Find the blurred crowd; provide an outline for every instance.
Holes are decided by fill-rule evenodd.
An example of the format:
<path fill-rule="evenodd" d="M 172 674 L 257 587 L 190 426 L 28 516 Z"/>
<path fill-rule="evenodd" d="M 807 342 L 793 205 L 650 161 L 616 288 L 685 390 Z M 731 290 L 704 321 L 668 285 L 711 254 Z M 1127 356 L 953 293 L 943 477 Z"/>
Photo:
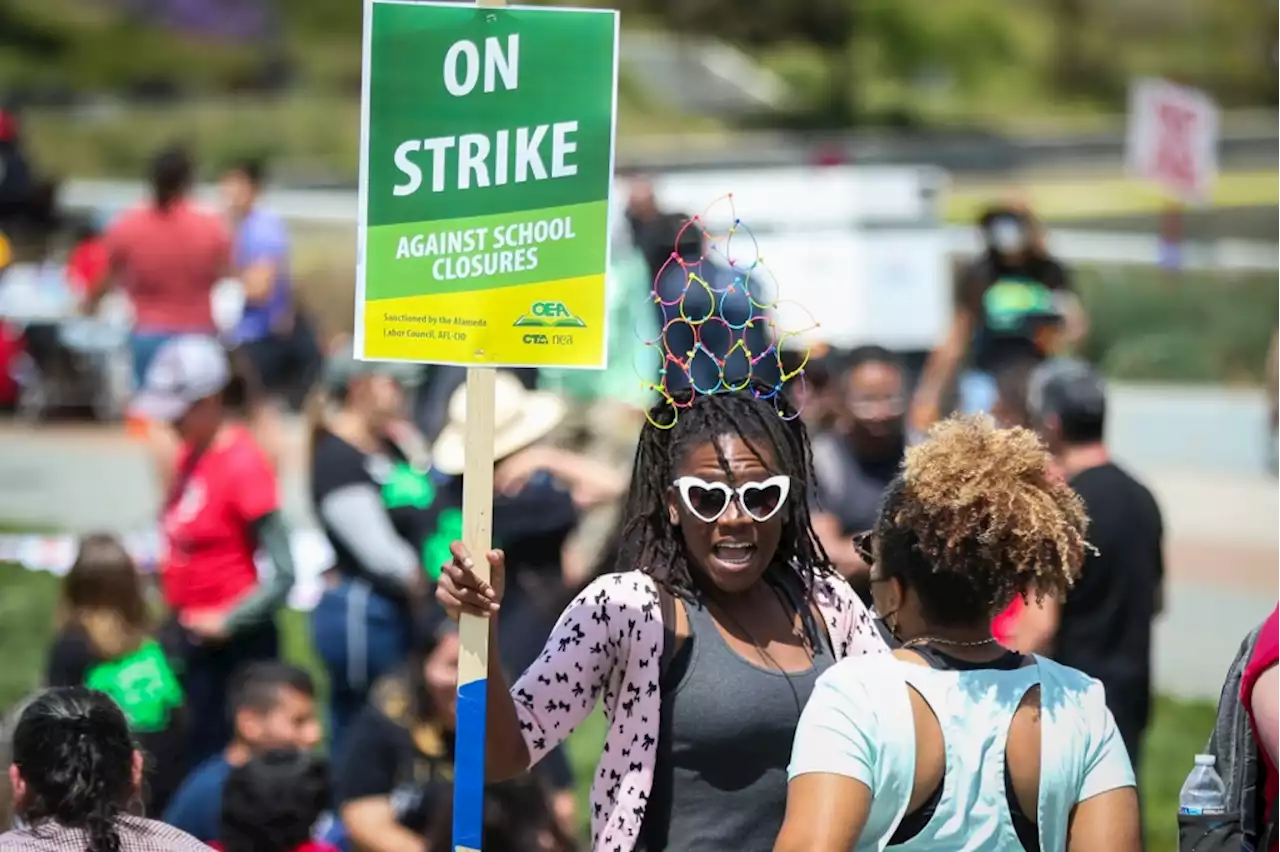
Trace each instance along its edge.
<path fill-rule="evenodd" d="M 805 784 L 787 800 L 784 772 L 797 724 L 792 776 L 851 775 L 892 800 L 873 775 L 889 771 L 896 741 L 887 721 L 883 752 L 858 755 L 867 777 L 816 755 L 849 748 L 817 732 L 839 729 L 816 715 L 863 699 L 826 692 L 807 730 L 799 695 L 773 705 L 777 684 L 731 668 L 736 658 L 785 678 L 802 671 L 806 697 L 818 672 L 845 656 L 915 648 L 924 662 L 911 667 L 1003 681 L 1048 659 L 1043 680 L 1025 681 L 1086 708 L 1052 773 L 1011 741 L 1010 777 L 1030 771 L 1036 784 L 1011 786 L 1017 816 L 1061 837 L 1103 838 L 1130 796 L 1150 714 L 1152 625 L 1164 599 L 1163 518 L 1150 490 L 1109 457 L 1104 380 L 1087 364 L 1066 356 L 1089 326 L 1067 268 L 1047 251 L 1041 224 L 1017 203 L 993 205 L 978 221 L 985 249 L 962 270 L 952 325 L 918 376 L 881 346 L 816 347 L 781 404 L 794 420 L 750 391 L 703 393 L 716 384 L 773 388 L 784 368 L 780 356 L 772 374 L 698 375 L 665 387 L 689 409 L 676 423 L 634 373 L 643 341 L 662 339 L 672 353 L 690 344 L 663 337 L 690 266 L 706 280 L 733 272 L 719 268 L 682 211 L 663 211 L 646 181 L 635 182 L 609 274 L 609 368 L 599 372 L 502 370 L 496 378 L 493 533 L 501 582 L 486 590 L 470 578 L 471 555 L 461 552 L 465 373 L 455 368 L 360 362 L 346 338 L 320 334 L 301 309 L 291 274 L 287 223 L 260 202 L 266 173 L 261 162 L 233 163 L 220 177 L 223 210 L 208 212 L 191 200 L 192 160 L 178 148 L 155 156 L 149 198 L 100 227 L 85 227 L 64 265 L 77 317 L 93 317 L 122 296 L 132 314 L 123 343 L 132 377 L 126 383 L 133 431 L 151 448 L 166 552 L 155 589 L 141 577 L 122 544 L 107 534 L 84 538 L 60 597 L 44 685 L 54 688 L 15 710 L 9 776 L 17 835 L 0 837 L 0 849 L 201 849 L 197 841 L 230 851 L 347 850 L 433 852 L 450 846 L 458 639 L 452 616 L 472 606 L 502 621 L 490 675 L 510 705 L 489 699 L 509 779 L 486 793 L 486 852 L 570 850 L 588 818 L 596 849 L 843 848 L 811 825 L 841 826 L 857 796 Z M 280 509 L 281 412 L 303 409 L 311 510 L 336 556 L 310 621 L 310 643 L 329 683 L 324 705 L 309 673 L 285 662 L 277 618 L 295 578 L 289 531 Z M 16 129 L 0 115 L 0 227 L 11 267 L 46 249 L 52 208 L 22 164 Z M 557 746 L 603 692 L 611 736 L 582 814 L 564 748 Z M 767 744 L 779 757 L 735 800 L 710 779 L 717 761 L 739 759 L 744 743 Z M 40 344 L 40 322 L 24 323 L 23 355 L 34 363 L 29 388 L 50 382 L 62 338 Z M 1078 825 L 1035 801 L 1053 787 L 1072 807 L 1090 791 L 1125 794 Z M 972 736 L 947 726 L 966 706 L 917 672 L 906 680 L 939 703 L 937 739 Z M 611 592 L 601 576 L 642 575 L 655 595 L 608 610 Z M 630 630 L 669 629 L 646 657 L 636 635 L 606 633 L 610 617 L 631 618 Z M 670 749 L 658 763 L 635 763 L 630 751 L 660 730 Z M 1027 725 L 1020 692 L 1009 706 L 980 705 L 1013 731 Z M 672 661 L 666 651 L 718 629 L 726 643 Z M 635 702 L 661 693 L 639 734 L 626 728 Z M 215 315 L 219 282 L 236 281 L 231 321 Z M 754 300 L 720 306 L 735 327 L 748 325 Z M 682 665 L 681 687 L 669 689 L 656 670 Z M 658 628 L 636 627 L 636 613 L 663 610 Z M 961 806 L 950 794 L 932 800 L 935 810 Z M 914 814 L 931 790 L 908 790 Z M 733 715 L 760 696 L 756 719 Z M 1274 783 L 1274 738 L 1262 773 Z M 978 495 L 957 509 L 948 490 Z"/>

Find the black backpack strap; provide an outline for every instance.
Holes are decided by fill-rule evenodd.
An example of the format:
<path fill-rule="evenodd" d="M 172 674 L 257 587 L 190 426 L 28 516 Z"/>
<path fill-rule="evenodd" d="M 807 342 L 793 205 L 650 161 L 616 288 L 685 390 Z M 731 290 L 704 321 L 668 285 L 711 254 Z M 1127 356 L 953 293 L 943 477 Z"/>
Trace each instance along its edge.
<path fill-rule="evenodd" d="M 676 627 L 676 608 L 675 600 L 671 592 L 659 583 L 655 583 L 659 601 L 659 606 L 663 629 L 663 642 L 660 657 L 660 678 L 659 682 L 665 691 L 666 684 L 664 682 L 676 650 L 678 639 L 675 631 Z"/>
<path fill-rule="evenodd" d="M 663 640 L 659 663 L 659 689 L 664 708 L 659 714 L 658 725 L 659 732 L 655 756 L 654 779 L 639 836 L 638 849 L 666 849 L 671 814 L 672 776 L 673 769 L 671 761 L 672 717 L 666 702 L 675 684 L 670 682 L 674 676 L 671 671 L 679 640 L 676 632 L 677 602 L 670 590 L 655 581 L 655 585 L 663 628 Z"/>

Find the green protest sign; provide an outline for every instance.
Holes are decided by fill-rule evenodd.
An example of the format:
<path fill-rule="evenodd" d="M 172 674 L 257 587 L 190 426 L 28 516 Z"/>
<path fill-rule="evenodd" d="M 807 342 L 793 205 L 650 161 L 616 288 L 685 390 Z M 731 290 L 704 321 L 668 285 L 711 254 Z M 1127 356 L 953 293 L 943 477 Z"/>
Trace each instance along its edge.
<path fill-rule="evenodd" d="M 605 359 L 605 274 L 608 250 L 608 200 L 612 179 L 616 92 L 617 12 L 523 7 L 483 8 L 470 5 L 371 0 L 366 4 L 359 255 L 355 329 L 358 355 L 365 358 L 477 365 L 602 367 Z"/>

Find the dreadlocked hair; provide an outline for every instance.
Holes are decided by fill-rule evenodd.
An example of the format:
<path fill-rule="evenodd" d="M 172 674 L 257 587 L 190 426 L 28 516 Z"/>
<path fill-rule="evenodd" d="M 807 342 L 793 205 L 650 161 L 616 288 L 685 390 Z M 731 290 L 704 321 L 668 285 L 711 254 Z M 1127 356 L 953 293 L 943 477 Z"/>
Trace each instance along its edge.
<path fill-rule="evenodd" d="M 666 509 L 669 490 L 682 460 L 697 446 L 726 436 L 739 438 L 772 473 L 789 475 L 793 480 L 787 504 L 782 511 L 783 527 L 774 565 L 790 565 L 811 588 L 814 577 L 832 573 L 832 566 L 812 527 L 808 497 L 814 479 L 808 434 L 795 409 L 774 388 L 754 385 L 741 390 L 704 394 L 690 390 L 676 391 L 653 406 L 640 436 L 615 557 L 615 571 L 642 569 L 673 594 L 688 599 L 693 595 L 693 576 L 679 527 L 671 523 Z M 727 462 L 718 445 L 714 445 L 721 465 L 727 472 Z"/>
<path fill-rule="evenodd" d="M 1023 428 L 998 429 L 989 416 L 951 417 L 931 429 L 926 441 L 908 450 L 900 473 L 885 491 L 876 531 L 880 549 L 878 560 L 886 577 L 895 577 L 915 591 L 928 620 L 941 627 L 969 626 L 987 621 L 1016 597 L 1061 597 L 1077 578 L 1085 555 L 1088 520 L 1082 501 L 1066 483 L 1049 475 L 1049 454 L 1035 434 Z"/>

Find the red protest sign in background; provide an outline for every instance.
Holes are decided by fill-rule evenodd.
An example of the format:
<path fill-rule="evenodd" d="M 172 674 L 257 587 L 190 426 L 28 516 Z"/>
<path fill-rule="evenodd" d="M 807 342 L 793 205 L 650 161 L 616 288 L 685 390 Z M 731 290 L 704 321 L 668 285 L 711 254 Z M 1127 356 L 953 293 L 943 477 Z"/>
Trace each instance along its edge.
<path fill-rule="evenodd" d="M 1217 151 L 1219 128 L 1219 112 L 1213 101 L 1202 92 L 1162 80 L 1144 79 L 1136 81 L 1131 89 L 1126 153 L 1129 170 L 1138 178 L 1155 182 L 1180 201 L 1190 204 L 1200 204 L 1209 200 L 1218 172 Z"/>

